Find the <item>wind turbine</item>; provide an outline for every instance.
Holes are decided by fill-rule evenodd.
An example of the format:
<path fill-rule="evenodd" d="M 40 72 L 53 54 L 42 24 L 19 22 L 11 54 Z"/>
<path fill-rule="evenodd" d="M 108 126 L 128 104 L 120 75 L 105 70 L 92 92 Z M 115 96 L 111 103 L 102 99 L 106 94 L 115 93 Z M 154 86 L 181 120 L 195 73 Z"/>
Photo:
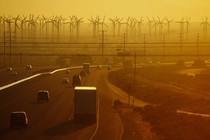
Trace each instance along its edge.
<path fill-rule="evenodd" d="M 21 19 L 20 29 L 21 31 L 21 40 L 23 40 L 24 29 L 24 25 L 26 22 L 27 16 L 23 16 L 23 19 Z"/>
<path fill-rule="evenodd" d="M 84 23 L 83 18 L 79 18 L 76 16 L 74 16 L 74 19 L 76 27 L 76 36 L 79 37 L 79 33 L 80 25 L 83 21 Z"/>
<path fill-rule="evenodd" d="M 187 16 L 185 21 L 186 25 L 186 30 L 188 34 L 188 30 L 190 23 L 189 22 L 191 19 L 191 17 L 188 18 Z"/>
<path fill-rule="evenodd" d="M 121 32 L 121 26 L 122 22 L 121 21 L 125 18 L 122 18 L 117 21 L 118 27 L 118 36 L 120 36 Z"/>
<path fill-rule="evenodd" d="M 158 20 L 157 22 L 153 16 L 153 21 L 154 23 L 152 27 L 153 28 L 155 29 L 154 34 L 155 34 L 154 38 L 156 41 L 157 37 L 157 32 Z"/>
<path fill-rule="evenodd" d="M 55 25 L 57 29 L 57 38 L 59 41 L 60 35 L 60 28 L 62 24 L 61 23 L 63 19 L 63 17 L 61 16 L 56 16 L 56 18 L 54 22 L 55 22 Z"/>
<path fill-rule="evenodd" d="M 202 19 L 201 26 L 203 26 L 203 31 L 205 40 L 207 38 L 208 28 L 208 27 L 210 24 L 208 22 L 208 17 L 205 17 L 205 20 L 202 16 Z"/>
<path fill-rule="evenodd" d="M 164 18 L 161 20 L 158 16 L 158 23 L 157 23 L 159 26 L 159 35 L 161 36 L 163 32 L 163 25 L 166 23 L 162 22 L 166 19 Z"/>
<path fill-rule="evenodd" d="M 111 18 L 109 19 L 112 23 L 113 33 L 114 38 L 115 36 L 116 26 L 118 22 L 120 19 L 121 18 L 116 17 L 115 18 Z"/>
<path fill-rule="evenodd" d="M 17 28 L 20 29 L 17 22 L 18 22 L 19 19 L 20 21 L 20 15 L 16 16 L 18 17 L 13 17 L 14 23 L 15 24 L 14 27 L 14 37 L 15 41 L 16 39 Z"/>
<path fill-rule="evenodd" d="M 175 22 L 180 24 L 180 33 L 183 33 L 184 28 L 184 24 L 185 22 L 183 17 L 180 21 L 177 21 Z"/>
<path fill-rule="evenodd" d="M 143 20 L 142 16 L 140 20 L 134 19 L 135 20 L 135 24 L 137 24 L 138 34 L 140 37 L 141 35 L 142 28 L 141 30 L 142 26 L 144 26 L 143 21 L 144 23 L 144 18 Z"/>
<path fill-rule="evenodd" d="M 103 20 L 101 22 L 99 21 L 98 24 L 101 25 L 102 32 L 104 30 L 104 26 L 109 27 L 105 24 L 105 19 L 106 17 L 104 15 Z M 100 19 L 99 20 L 100 20 Z"/>
<path fill-rule="evenodd" d="M 34 18 L 34 15 L 30 15 L 28 22 L 29 32 L 30 30 L 30 35 L 34 40 L 36 33 L 36 28 L 37 22 Z"/>
<path fill-rule="evenodd" d="M 96 37 L 96 32 L 99 21 L 100 20 L 98 16 L 94 19 L 91 15 L 91 19 L 88 19 L 90 23 L 89 26 L 92 25 L 93 27 L 93 37 Z"/>
<path fill-rule="evenodd" d="M 165 18 L 167 26 L 168 36 L 170 33 L 170 25 L 172 21 L 173 23 L 173 19 L 171 20 L 169 20 L 167 17 Z"/>
<path fill-rule="evenodd" d="M 149 19 L 149 17 L 147 17 L 148 22 L 147 23 L 148 27 L 149 25 L 149 33 L 151 36 L 152 23 L 153 22 L 155 21 Z M 153 19 L 154 19 L 154 18 L 153 17 Z"/>
<path fill-rule="evenodd" d="M 45 27 L 45 37 L 48 38 L 48 32 L 49 24 L 48 26 L 49 21 L 50 20 L 46 17 L 42 15 L 43 21 L 42 29 L 43 28 Z"/>
<path fill-rule="evenodd" d="M 37 23 L 39 27 L 39 36 L 41 37 L 43 34 L 43 30 L 42 30 L 44 25 L 45 17 L 43 15 L 42 17 L 38 15 L 36 18 L 36 20 L 40 21 L 38 22 Z"/>
<path fill-rule="evenodd" d="M 191 17 L 188 18 L 187 16 L 185 20 L 186 26 L 186 34 L 188 39 L 189 27 L 190 23 L 189 22 L 191 19 Z"/>
<path fill-rule="evenodd" d="M 130 18 L 130 22 L 129 25 L 131 30 L 131 34 L 135 40 L 136 34 L 136 19 L 134 18 Z"/>
<path fill-rule="evenodd" d="M 130 27 L 130 24 L 129 23 L 131 19 L 129 16 L 126 20 L 127 21 L 120 24 L 125 24 L 125 32 L 128 36 L 128 27 Z"/>

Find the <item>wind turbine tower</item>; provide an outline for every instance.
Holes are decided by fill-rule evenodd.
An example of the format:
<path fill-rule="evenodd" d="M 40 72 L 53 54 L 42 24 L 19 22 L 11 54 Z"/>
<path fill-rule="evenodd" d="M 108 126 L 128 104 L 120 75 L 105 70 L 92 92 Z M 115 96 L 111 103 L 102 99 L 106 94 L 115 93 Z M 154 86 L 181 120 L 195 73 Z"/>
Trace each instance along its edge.
<path fill-rule="evenodd" d="M 204 39 L 207 39 L 208 33 L 208 27 L 210 24 L 208 22 L 208 17 L 204 18 L 206 19 L 202 18 L 201 26 L 203 26 L 203 29 Z"/>
<path fill-rule="evenodd" d="M 168 35 L 170 35 L 170 33 L 171 27 L 170 26 L 172 21 L 173 23 L 173 19 L 171 20 L 169 20 L 166 16 L 165 21 L 166 19 L 167 29 Z"/>
<path fill-rule="evenodd" d="M 185 20 L 186 26 L 186 31 L 187 39 L 189 34 L 189 29 L 191 17 L 188 18 L 187 16 Z"/>
<path fill-rule="evenodd" d="M 118 22 L 120 19 L 121 18 L 116 17 L 114 18 L 112 18 L 108 19 L 112 22 L 112 26 L 113 32 L 112 34 L 115 38 L 116 32 L 116 26 Z"/>
<path fill-rule="evenodd" d="M 135 23 L 137 24 L 138 36 L 141 37 L 142 27 L 143 25 L 144 27 L 143 21 L 144 23 L 144 18 L 143 20 L 142 16 L 140 20 L 135 19 Z"/>
<path fill-rule="evenodd" d="M 99 21 L 100 20 L 98 16 L 94 19 L 92 16 L 91 19 L 87 19 L 90 21 L 89 27 L 91 24 L 93 27 L 93 37 L 96 37 L 96 32 Z"/>
<path fill-rule="evenodd" d="M 79 37 L 79 32 L 80 26 L 83 21 L 83 18 L 79 18 L 76 16 L 74 16 L 74 18 L 76 29 L 76 36 Z"/>
<path fill-rule="evenodd" d="M 152 22 L 154 22 L 154 21 L 149 19 L 149 17 L 147 17 L 148 22 L 147 23 L 148 27 L 149 25 L 149 35 L 151 35 L 152 27 Z"/>
<path fill-rule="evenodd" d="M 163 31 L 163 26 L 165 23 L 164 22 L 165 18 L 164 18 L 161 20 L 158 16 L 158 22 L 157 23 L 159 26 L 159 32 L 160 38 L 161 38 Z"/>
<path fill-rule="evenodd" d="M 184 24 L 185 22 L 183 17 L 180 21 L 177 21 L 175 22 L 180 24 L 180 33 L 183 33 L 184 29 Z"/>

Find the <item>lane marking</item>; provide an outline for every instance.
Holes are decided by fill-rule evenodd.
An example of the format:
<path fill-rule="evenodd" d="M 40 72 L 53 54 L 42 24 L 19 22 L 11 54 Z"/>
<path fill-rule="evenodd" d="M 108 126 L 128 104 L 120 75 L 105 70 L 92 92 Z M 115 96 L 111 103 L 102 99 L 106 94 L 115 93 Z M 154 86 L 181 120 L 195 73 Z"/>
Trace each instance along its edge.
<path fill-rule="evenodd" d="M 1 87 L 0 86 L 0 90 L 4 90 L 5 89 L 13 86 L 26 81 L 34 78 L 42 75 L 51 75 L 57 72 L 62 71 L 69 69 L 69 68 L 60 68 L 62 69 L 57 69 L 51 72 L 49 72 L 39 73 L 28 77 L 17 81 L 6 85 Z M 78 66 L 76 67 L 70 67 L 71 70 L 72 69 L 77 69 L 82 68 L 82 66 Z"/>
<path fill-rule="evenodd" d="M 99 126 L 99 97 L 98 99 L 98 104 L 97 102 L 98 106 L 97 111 L 98 116 L 97 114 L 97 119 L 96 128 L 94 132 L 90 138 L 89 140 L 92 140 L 93 138 L 96 134 L 98 130 Z"/>

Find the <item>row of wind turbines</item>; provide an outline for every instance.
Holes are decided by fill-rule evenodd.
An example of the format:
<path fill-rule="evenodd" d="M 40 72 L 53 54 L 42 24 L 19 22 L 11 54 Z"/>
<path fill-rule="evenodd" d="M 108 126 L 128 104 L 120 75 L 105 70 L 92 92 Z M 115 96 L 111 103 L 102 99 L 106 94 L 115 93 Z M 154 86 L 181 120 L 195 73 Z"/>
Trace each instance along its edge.
<path fill-rule="evenodd" d="M 160 36 L 167 34 L 169 36 L 171 33 L 171 23 L 179 25 L 179 33 L 183 33 L 188 34 L 189 32 L 190 20 L 192 19 L 189 17 L 185 17 L 180 20 L 176 21 L 177 20 L 166 18 L 168 17 L 162 18 L 158 17 L 156 18 L 142 17 L 138 19 L 133 17 L 121 18 L 117 17 L 113 18 L 99 17 L 101 16 L 91 17 L 85 22 L 83 17 L 78 17 L 75 15 L 65 18 L 61 16 L 55 16 L 47 17 L 42 15 L 34 16 L 36 15 L 23 16 L 17 15 L 19 16 L 0 16 L 0 35 L 13 36 L 14 40 L 20 39 L 22 40 L 30 38 L 49 38 L 60 39 L 61 37 L 68 36 L 69 38 L 76 37 L 78 38 L 82 36 L 81 31 L 81 24 L 86 25 L 86 28 L 82 28 L 85 30 L 89 29 L 91 26 L 92 34 L 88 32 L 90 36 L 94 38 L 100 35 L 100 31 L 109 30 L 109 35 L 112 37 L 120 37 L 123 33 L 134 38 L 138 38 L 143 34 L 148 34 L 150 37 L 151 35 L 155 37 Z M 208 17 L 204 17 L 200 23 L 201 31 L 203 36 L 207 37 L 208 33 L 209 22 L 208 21 Z"/>

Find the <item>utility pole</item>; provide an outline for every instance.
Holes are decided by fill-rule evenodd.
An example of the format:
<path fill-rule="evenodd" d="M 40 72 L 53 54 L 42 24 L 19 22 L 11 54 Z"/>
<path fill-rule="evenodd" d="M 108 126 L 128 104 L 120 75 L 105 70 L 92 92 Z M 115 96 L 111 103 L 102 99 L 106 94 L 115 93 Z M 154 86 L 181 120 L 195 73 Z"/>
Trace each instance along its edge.
<path fill-rule="evenodd" d="M 4 40 L 4 67 L 6 64 L 6 43 L 5 30 L 5 22 L 4 25 L 4 34 L 3 32 Z"/>
<path fill-rule="evenodd" d="M 9 35 L 10 43 L 9 41 L 10 47 L 10 68 L 12 65 L 12 50 L 11 46 L 12 42 L 11 37 L 11 27 L 9 27 Z M 10 26 L 10 25 L 9 24 L 9 26 Z"/>
<path fill-rule="evenodd" d="M 134 86 L 133 89 L 133 97 L 135 95 L 136 89 L 136 51 L 134 54 L 134 73 L 133 86 Z M 134 104 L 134 99 L 133 102 Z"/>

